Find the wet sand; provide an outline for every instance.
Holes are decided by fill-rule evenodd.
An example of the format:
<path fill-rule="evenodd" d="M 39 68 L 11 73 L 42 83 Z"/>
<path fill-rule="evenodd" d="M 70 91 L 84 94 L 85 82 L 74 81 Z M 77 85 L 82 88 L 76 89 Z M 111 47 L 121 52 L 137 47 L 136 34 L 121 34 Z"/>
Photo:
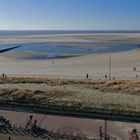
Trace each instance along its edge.
<path fill-rule="evenodd" d="M 121 34 L 117 34 L 113 33 L 109 34 L 104 34 L 100 33 L 102 34 L 76 34 L 78 35 L 73 34 L 49 35 L 35 35 L 17 36 L 0 36 L 0 43 L 3 44 L 16 44 L 18 43 L 22 44 L 27 43 L 45 42 L 109 42 L 118 42 L 131 43 L 135 43 L 139 44 L 140 42 L 140 35 L 139 33 L 127 34 L 128 33 Z"/>
<path fill-rule="evenodd" d="M 90 78 L 97 79 L 104 79 L 104 75 L 108 75 L 109 71 L 109 54 L 94 54 L 83 56 L 72 57 L 63 59 L 49 60 L 43 60 L 37 59 L 41 57 L 41 54 L 25 52 L 8 52 L 0 55 L 0 73 L 5 73 L 9 76 L 33 76 L 44 77 L 73 78 L 77 78 L 81 79 L 85 78 L 86 74 L 88 73 Z M 0 44 L 15 44 L 43 42 L 59 42 L 63 43 L 68 42 L 97 42 L 101 43 L 107 47 L 107 43 L 111 45 L 114 43 L 119 43 L 140 44 L 140 34 L 102 34 L 84 35 L 43 35 L 21 36 L 10 36 L 0 37 Z M 136 75 L 139 75 L 140 67 L 140 50 L 136 49 L 130 51 L 114 53 L 111 54 L 112 58 L 112 77 L 115 77 L 117 79 L 136 79 Z M 136 72 L 132 71 L 133 67 L 137 68 Z M 96 43 L 93 47 L 98 48 Z M 87 46 L 81 45 L 82 48 Z M 101 49 L 102 48 L 100 43 L 99 45 Z M 75 47 L 77 46 L 72 46 Z M 47 56 L 42 56 L 45 57 Z"/>

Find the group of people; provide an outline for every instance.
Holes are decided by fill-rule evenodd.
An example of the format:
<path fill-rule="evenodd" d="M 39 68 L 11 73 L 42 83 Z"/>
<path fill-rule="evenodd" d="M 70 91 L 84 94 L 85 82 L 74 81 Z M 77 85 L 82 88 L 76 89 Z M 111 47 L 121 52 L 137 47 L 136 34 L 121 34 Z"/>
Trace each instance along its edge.
<path fill-rule="evenodd" d="M 108 79 L 108 75 L 105 75 L 104 78 L 106 81 Z M 137 70 L 137 68 L 135 67 L 133 67 L 133 71 L 136 72 Z M 89 74 L 87 72 L 86 77 L 86 79 L 89 79 Z M 139 76 L 140 75 L 136 74 L 136 78 L 139 78 Z M 113 77 L 112 80 L 115 80 L 115 77 Z M 110 78 L 109 80 L 111 80 Z"/>
<path fill-rule="evenodd" d="M 133 71 L 136 71 L 136 67 L 133 67 Z"/>
<path fill-rule="evenodd" d="M 2 73 L 2 77 L 4 78 L 8 76 L 4 73 Z"/>
<path fill-rule="evenodd" d="M 87 72 L 86 77 L 86 79 L 89 79 L 89 74 Z M 108 78 L 108 76 L 106 75 L 104 77 L 106 81 Z M 112 80 L 115 80 L 115 77 L 113 77 Z M 111 80 L 110 78 L 109 80 Z"/>
<path fill-rule="evenodd" d="M 137 68 L 135 67 L 133 67 L 133 71 L 136 72 L 137 70 Z M 139 76 L 140 75 L 136 74 L 136 78 L 139 78 Z"/>

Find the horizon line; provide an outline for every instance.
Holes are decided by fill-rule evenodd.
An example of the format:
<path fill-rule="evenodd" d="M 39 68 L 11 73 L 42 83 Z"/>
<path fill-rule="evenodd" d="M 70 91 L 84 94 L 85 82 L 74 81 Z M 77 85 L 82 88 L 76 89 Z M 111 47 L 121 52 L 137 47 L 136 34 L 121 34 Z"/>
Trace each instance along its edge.
<path fill-rule="evenodd" d="M 134 29 L 136 30 L 130 29 L 102 29 L 104 30 L 100 29 L 0 29 L 0 31 L 117 31 L 115 32 L 122 31 L 131 31 L 140 32 L 140 28 L 139 30 Z"/>

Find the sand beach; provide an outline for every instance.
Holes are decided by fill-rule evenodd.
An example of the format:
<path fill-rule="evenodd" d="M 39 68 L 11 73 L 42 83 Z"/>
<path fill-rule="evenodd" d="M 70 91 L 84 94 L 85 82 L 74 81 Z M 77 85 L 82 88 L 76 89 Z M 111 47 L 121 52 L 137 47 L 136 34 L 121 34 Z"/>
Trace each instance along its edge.
<path fill-rule="evenodd" d="M 89 74 L 90 78 L 95 79 L 103 79 L 105 75 L 108 75 L 109 55 L 111 55 L 111 71 L 112 69 L 111 75 L 117 79 L 135 79 L 137 74 L 139 76 L 140 66 L 140 52 L 139 48 L 135 48 L 135 49 L 113 53 L 103 53 L 87 54 L 80 56 L 74 57 L 70 57 L 63 59 L 48 59 L 50 60 L 42 59 L 37 58 L 44 57 L 48 56 L 43 54 L 23 51 L 5 52 L 7 53 L 0 54 L 0 73 L 5 73 L 10 76 L 34 76 L 62 78 L 84 78 L 87 73 Z M 116 47 L 116 42 L 117 44 L 124 43 L 131 44 L 135 44 L 140 45 L 140 35 L 138 34 L 108 35 L 97 35 L 41 35 L 23 36 L 17 37 L 13 36 L 9 37 L 0 37 L 0 41 L 1 45 L 8 44 L 21 44 L 35 42 L 33 43 L 40 42 L 44 42 L 48 43 L 49 42 L 57 43 L 63 42 L 63 47 L 71 47 L 75 48 L 78 47 L 84 48 L 88 47 L 88 49 L 95 50 L 100 49 L 100 50 L 113 47 Z M 80 42 L 84 43 L 87 42 L 101 42 L 98 44 L 94 43 L 89 45 L 85 44 L 86 45 L 80 44 L 76 45 L 76 44 L 67 45 L 67 42 Z M 133 72 L 133 67 L 137 67 L 137 71 Z"/>

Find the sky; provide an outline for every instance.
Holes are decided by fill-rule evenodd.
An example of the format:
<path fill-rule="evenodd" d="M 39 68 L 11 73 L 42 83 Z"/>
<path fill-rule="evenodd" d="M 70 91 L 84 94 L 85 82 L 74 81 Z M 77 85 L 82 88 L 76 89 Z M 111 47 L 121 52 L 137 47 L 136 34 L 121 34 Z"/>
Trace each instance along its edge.
<path fill-rule="evenodd" d="M 0 0 L 0 30 L 140 30 L 140 0 Z"/>

